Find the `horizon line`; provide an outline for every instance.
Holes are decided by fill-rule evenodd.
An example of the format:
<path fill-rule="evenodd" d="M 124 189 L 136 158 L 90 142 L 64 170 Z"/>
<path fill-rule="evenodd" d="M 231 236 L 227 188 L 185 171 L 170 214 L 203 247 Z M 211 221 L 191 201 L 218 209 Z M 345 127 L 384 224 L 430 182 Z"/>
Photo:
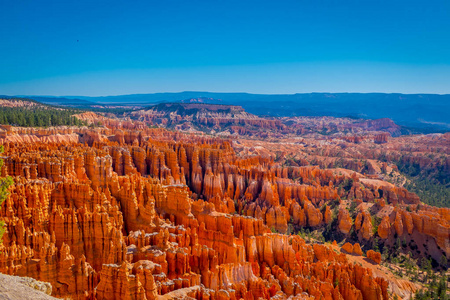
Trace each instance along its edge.
<path fill-rule="evenodd" d="M 404 95 L 434 95 L 443 96 L 450 95 L 450 93 L 432 93 L 428 92 L 422 93 L 412 93 L 390 92 L 309 92 L 287 93 L 262 93 L 240 92 L 227 92 L 205 91 L 194 91 L 184 90 L 186 91 L 172 92 L 160 92 L 138 93 L 123 94 L 107 95 L 94 96 L 84 95 L 35 95 L 0 95 L 0 96 L 11 97 L 53 97 L 57 98 L 72 97 L 102 98 L 110 97 L 131 96 L 144 95 L 167 94 L 197 93 L 225 94 L 237 94 L 260 95 L 282 96 L 291 95 L 319 94 L 373 94 Z"/>

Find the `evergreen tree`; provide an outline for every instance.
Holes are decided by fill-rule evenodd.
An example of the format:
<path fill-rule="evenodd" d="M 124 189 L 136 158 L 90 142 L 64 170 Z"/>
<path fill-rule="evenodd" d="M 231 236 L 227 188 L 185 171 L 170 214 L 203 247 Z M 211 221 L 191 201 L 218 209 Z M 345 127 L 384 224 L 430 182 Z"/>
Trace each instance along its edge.
<path fill-rule="evenodd" d="M 443 269 L 446 270 L 448 266 L 448 261 L 445 255 L 442 255 L 440 260 L 440 264 Z"/>
<path fill-rule="evenodd" d="M 0 179 L 0 207 L 8 195 L 8 188 L 12 183 L 12 177 L 8 176 L 7 177 L 1 178 Z M 4 221 L 0 220 L 0 242 L 1 244 L 3 233 L 4 235 L 5 229 L 5 225 Z M 4 160 L 0 159 L 0 172 L 3 166 L 3 161 Z M 4 149 L 3 146 L 0 146 L 0 153 L 3 153 Z"/>

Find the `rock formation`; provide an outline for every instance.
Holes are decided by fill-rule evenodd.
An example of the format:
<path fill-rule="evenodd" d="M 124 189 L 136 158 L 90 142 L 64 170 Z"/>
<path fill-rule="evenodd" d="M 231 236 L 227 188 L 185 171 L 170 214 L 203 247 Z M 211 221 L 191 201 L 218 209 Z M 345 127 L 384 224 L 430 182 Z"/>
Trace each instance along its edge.
<path fill-rule="evenodd" d="M 371 260 L 377 264 L 380 264 L 381 260 L 381 254 L 378 252 L 372 250 L 368 250 L 367 253 L 367 258 Z"/>
<path fill-rule="evenodd" d="M 305 228 L 312 229 L 336 226 L 335 231 L 346 238 L 353 233 L 364 247 L 377 235 L 387 241 L 395 235 L 413 237 L 419 234 L 427 237 L 449 255 L 450 211 L 418 204 L 417 196 L 403 189 L 353 171 L 333 170 L 316 166 L 282 165 L 269 155 L 256 155 L 249 148 L 244 156 L 234 140 L 141 127 L 143 123 L 102 119 L 104 126 L 95 129 L 81 128 L 61 131 L 66 135 L 64 139 L 53 138 L 59 134 L 57 129 L 40 131 L 11 129 L 12 134 L 3 140 L 5 163 L 1 173 L 15 177 L 9 195 L 0 210 L 0 215 L 8 226 L 0 250 L 0 272 L 13 275 L 26 276 L 51 283 L 53 296 L 80 299 L 150 299 L 188 296 L 197 299 L 283 299 L 291 296 L 296 299 L 311 297 L 329 299 L 387 299 L 388 282 L 383 278 L 375 276 L 370 269 L 349 262 L 344 253 L 337 254 L 329 244 L 309 243 L 295 233 Z M 215 119 L 199 113 L 197 122 L 219 126 L 229 121 L 229 116 L 220 119 L 220 111 Z M 256 126 L 283 127 L 275 121 L 264 125 L 248 116 L 249 120 L 235 119 L 236 126 L 250 124 Z M 361 245 L 347 243 L 341 248 L 350 254 L 362 255 Z M 379 253 L 368 250 L 367 258 L 379 264 L 381 257 Z M 370 208 L 385 214 L 376 229 L 374 214 Z M 351 213 L 344 204 L 359 204 L 355 212 Z M 79 117 L 96 120 L 97 116 L 88 114 Z M 360 126 L 379 126 L 374 123 Z"/>

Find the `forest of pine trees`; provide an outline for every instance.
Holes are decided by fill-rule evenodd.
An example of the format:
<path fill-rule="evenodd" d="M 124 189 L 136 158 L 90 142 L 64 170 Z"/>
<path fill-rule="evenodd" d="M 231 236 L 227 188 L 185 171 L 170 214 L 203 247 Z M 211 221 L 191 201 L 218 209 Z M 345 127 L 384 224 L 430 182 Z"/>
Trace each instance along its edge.
<path fill-rule="evenodd" d="M 87 124 L 73 116 L 73 115 L 81 112 L 74 109 L 58 109 L 50 107 L 42 106 L 40 107 L 0 107 L 0 124 L 31 127 L 42 127 L 66 125 L 69 126 L 80 126 Z"/>

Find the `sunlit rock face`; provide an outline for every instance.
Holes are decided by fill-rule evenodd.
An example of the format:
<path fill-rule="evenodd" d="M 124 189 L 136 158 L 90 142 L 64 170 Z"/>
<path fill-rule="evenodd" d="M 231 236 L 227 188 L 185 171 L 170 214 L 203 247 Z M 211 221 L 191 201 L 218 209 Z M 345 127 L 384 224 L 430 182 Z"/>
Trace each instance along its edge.
<path fill-rule="evenodd" d="M 375 276 L 371 269 L 355 264 L 329 244 L 309 243 L 295 233 L 302 228 L 319 228 L 331 226 L 344 237 L 353 234 L 364 244 L 376 237 L 386 240 L 394 239 L 394 235 L 411 239 L 427 237 L 445 254 L 449 255 L 450 211 L 420 204 L 417 196 L 401 188 L 351 170 L 340 172 L 318 166 L 287 166 L 275 161 L 274 157 L 240 149 L 227 139 L 147 128 L 141 123 L 103 119 L 105 127 L 93 129 L 83 128 L 35 130 L 13 129 L 2 142 L 5 148 L 3 174 L 13 176 L 14 183 L 0 213 L 7 226 L 0 250 L 0 272 L 13 275 L 26 276 L 51 283 L 53 296 L 77 299 L 155 299 L 162 295 L 168 299 L 188 297 L 199 299 L 268 299 L 272 297 L 300 299 L 388 299 L 388 280 Z M 345 244 L 342 248 L 349 254 L 363 256 L 360 244 Z M 369 250 L 366 258 L 380 264 L 380 253 Z M 378 213 L 381 220 L 374 231 L 373 216 Z M 377 136 L 376 143 L 390 143 L 390 139 Z M 351 201 L 357 203 L 354 213 L 347 209 Z M 97 115 L 84 115 L 94 121 Z M 205 115 L 203 122 L 213 122 Z"/>

